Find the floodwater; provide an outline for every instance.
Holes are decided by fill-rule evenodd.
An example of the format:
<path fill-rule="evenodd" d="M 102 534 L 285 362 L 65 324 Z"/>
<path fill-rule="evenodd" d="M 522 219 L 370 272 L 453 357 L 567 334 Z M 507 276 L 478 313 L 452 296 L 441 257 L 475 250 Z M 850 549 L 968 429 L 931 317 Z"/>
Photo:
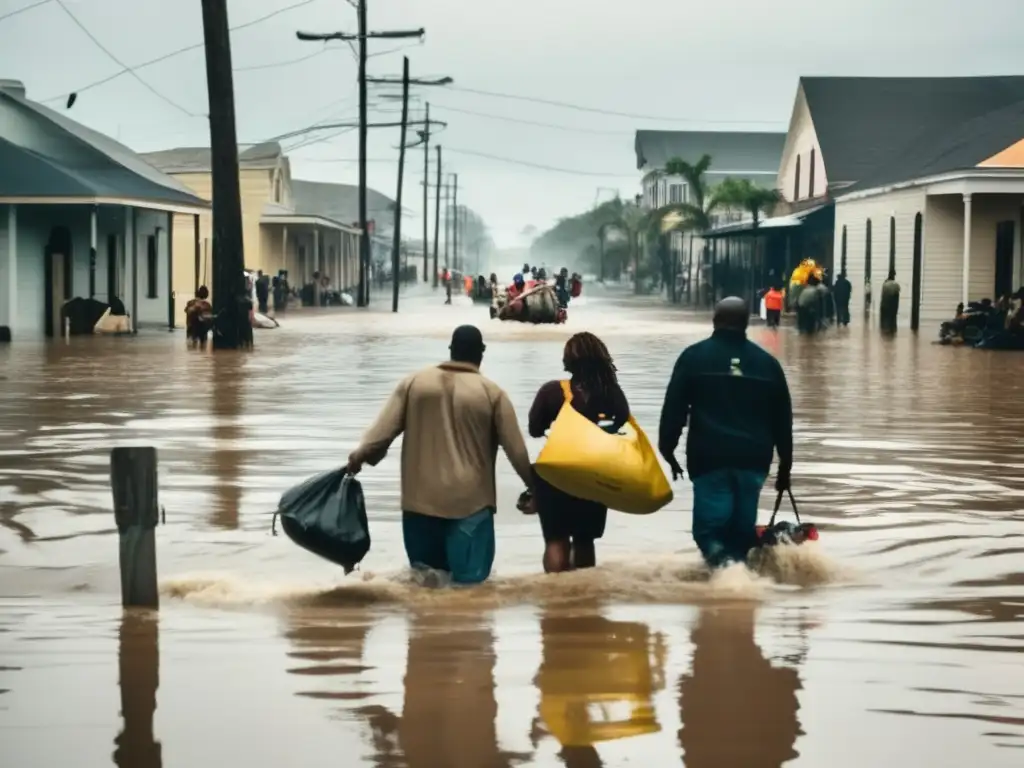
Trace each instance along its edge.
<path fill-rule="evenodd" d="M 672 505 L 652 517 L 611 516 L 595 571 L 545 577 L 538 522 L 515 511 L 519 485 L 505 459 L 499 459 L 498 553 L 493 581 L 473 590 L 429 589 L 414 583 L 405 571 L 398 518 L 398 450 L 364 475 L 374 545 L 361 570 L 349 576 L 270 532 L 271 514 L 282 491 L 317 471 L 339 465 L 401 375 L 446 357 L 448 333 L 460 322 L 478 322 L 486 336 L 485 372 L 508 390 L 522 418 L 541 382 L 560 375 L 561 344 L 573 330 L 592 329 L 606 340 L 640 424 L 654 433 L 667 376 L 680 349 L 709 332 L 707 318 L 659 308 L 593 288 L 561 329 L 491 323 L 480 306 L 443 307 L 440 297 L 410 298 L 400 315 L 355 310 L 293 313 L 275 331 L 258 331 L 254 354 L 187 352 L 181 333 L 0 348 L 0 765 L 15 767 L 355 766 L 497 768 L 508 766 L 758 768 L 781 766 L 1020 766 L 1024 760 L 1024 501 L 1021 387 L 1024 360 L 1014 355 L 939 347 L 905 332 L 888 341 L 860 325 L 812 339 L 754 328 L 750 336 L 780 358 L 790 379 L 796 416 L 795 492 L 803 514 L 822 528 L 822 541 L 781 554 L 760 576 L 736 568 L 707 580 L 690 539 L 689 484 L 680 483 Z M 162 600 L 159 615 L 120 610 L 117 547 L 108 481 L 109 450 L 118 445 L 156 445 L 166 522 L 157 531 Z M 769 515 L 774 494 L 765 490 L 761 514 Z"/>

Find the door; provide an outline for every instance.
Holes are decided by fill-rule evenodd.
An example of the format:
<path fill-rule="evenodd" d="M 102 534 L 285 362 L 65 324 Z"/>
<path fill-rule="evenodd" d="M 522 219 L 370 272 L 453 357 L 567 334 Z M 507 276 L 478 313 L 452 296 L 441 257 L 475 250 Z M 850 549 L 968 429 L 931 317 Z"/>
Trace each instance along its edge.
<path fill-rule="evenodd" d="M 1009 220 L 997 223 L 996 228 L 995 280 L 993 299 L 997 300 L 1014 292 L 1013 279 L 1013 260 L 1015 233 L 1015 221 Z"/>
<path fill-rule="evenodd" d="M 913 244 L 911 311 L 911 329 L 916 332 L 919 328 L 922 293 L 923 248 L 922 243 L 922 214 L 918 213 L 915 218 Z"/>

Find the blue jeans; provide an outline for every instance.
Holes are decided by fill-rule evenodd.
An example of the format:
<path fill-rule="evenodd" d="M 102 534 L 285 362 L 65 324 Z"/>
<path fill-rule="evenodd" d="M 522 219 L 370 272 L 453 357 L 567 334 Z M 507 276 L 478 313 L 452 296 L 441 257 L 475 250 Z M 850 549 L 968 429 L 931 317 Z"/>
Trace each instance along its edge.
<path fill-rule="evenodd" d="M 748 553 L 757 543 L 755 530 L 760 492 L 767 478 L 767 474 L 759 471 L 736 469 L 722 469 L 706 473 L 692 478 L 694 499 L 692 531 L 694 540 L 708 565 L 713 568 L 736 562 L 745 562 Z"/>
<path fill-rule="evenodd" d="M 411 567 L 425 567 L 451 574 L 452 582 L 456 584 L 480 584 L 490 576 L 495 554 L 494 507 L 487 507 L 463 519 L 451 519 L 435 517 L 407 511 L 403 512 L 403 540 Z"/>

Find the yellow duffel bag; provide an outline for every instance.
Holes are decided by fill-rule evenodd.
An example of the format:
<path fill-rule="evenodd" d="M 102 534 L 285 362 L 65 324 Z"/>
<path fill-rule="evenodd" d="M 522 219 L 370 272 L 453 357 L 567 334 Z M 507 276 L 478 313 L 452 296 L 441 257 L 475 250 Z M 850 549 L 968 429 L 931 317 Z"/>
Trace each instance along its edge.
<path fill-rule="evenodd" d="M 631 415 L 619 434 L 610 434 L 574 409 L 571 404 L 572 394 L 569 381 L 561 381 L 565 401 L 549 431 L 547 441 L 536 462 L 535 468 L 540 477 L 559 490 L 576 497 L 596 502 L 616 510 L 633 514 L 650 514 L 660 509 L 673 499 L 673 493 L 652 445 Z"/>

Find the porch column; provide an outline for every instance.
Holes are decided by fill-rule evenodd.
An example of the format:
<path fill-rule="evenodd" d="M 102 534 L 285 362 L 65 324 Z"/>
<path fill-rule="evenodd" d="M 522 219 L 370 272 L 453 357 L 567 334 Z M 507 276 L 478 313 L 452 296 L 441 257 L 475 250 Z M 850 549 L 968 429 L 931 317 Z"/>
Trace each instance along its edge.
<path fill-rule="evenodd" d="M 168 305 L 168 324 L 169 330 L 173 331 L 175 327 L 175 312 L 176 298 L 174 292 L 174 254 L 173 250 L 174 240 L 173 236 L 174 230 L 174 213 L 168 211 L 167 216 L 166 257 L 167 279 Z"/>
<path fill-rule="evenodd" d="M 17 269 L 18 265 L 17 250 L 17 206 L 11 203 L 8 207 L 8 217 L 7 228 L 8 240 L 7 255 L 8 261 L 7 278 L 7 325 L 12 339 L 15 333 L 18 324 L 17 291 Z"/>
<path fill-rule="evenodd" d="M 288 255 L 288 228 L 286 224 L 282 228 L 282 269 L 287 272 L 290 271 Z"/>
<path fill-rule="evenodd" d="M 313 271 L 319 272 L 322 278 L 324 272 L 320 249 L 320 233 L 318 228 L 314 228 L 313 233 Z"/>
<path fill-rule="evenodd" d="M 972 227 L 972 195 L 968 193 L 963 195 L 964 211 L 964 235 L 962 265 L 962 301 L 965 307 L 968 305 L 970 298 L 970 267 Z"/>
<path fill-rule="evenodd" d="M 94 300 L 96 292 L 96 272 L 98 237 L 98 206 L 93 205 L 90 211 L 90 239 L 89 262 L 89 273 L 88 282 L 89 298 Z"/>
<path fill-rule="evenodd" d="M 200 286 L 201 274 L 201 248 L 200 225 L 200 214 L 194 214 L 193 219 L 194 257 L 194 292 L 198 292 Z"/>
<path fill-rule="evenodd" d="M 131 311 L 132 315 L 132 333 L 138 333 L 138 231 L 138 209 L 133 207 L 128 209 L 130 213 L 131 247 L 132 295 Z"/>

